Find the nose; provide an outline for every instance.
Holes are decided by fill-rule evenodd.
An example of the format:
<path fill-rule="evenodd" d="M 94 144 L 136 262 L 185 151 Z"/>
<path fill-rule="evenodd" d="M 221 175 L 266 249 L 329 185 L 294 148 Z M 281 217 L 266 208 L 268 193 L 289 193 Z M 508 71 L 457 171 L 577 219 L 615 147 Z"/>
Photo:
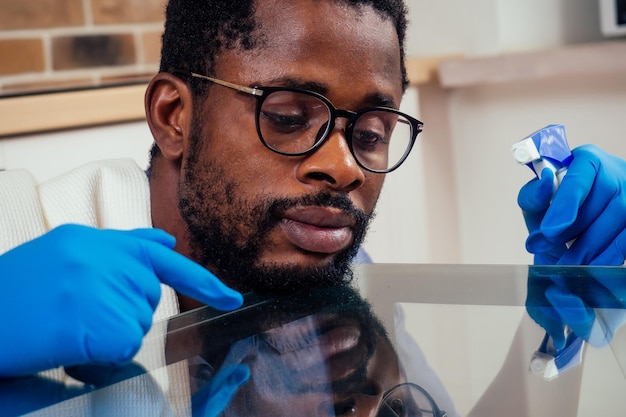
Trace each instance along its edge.
<path fill-rule="evenodd" d="M 351 152 L 345 136 L 344 127 L 336 126 L 319 148 L 311 154 L 306 156 L 297 169 L 297 175 L 300 181 L 311 184 L 321 184 L 325 187 L 335 191 L 349 192 L 362 186 L 365 181 L 365 174 L 363 169 L 359 166 Z"/>

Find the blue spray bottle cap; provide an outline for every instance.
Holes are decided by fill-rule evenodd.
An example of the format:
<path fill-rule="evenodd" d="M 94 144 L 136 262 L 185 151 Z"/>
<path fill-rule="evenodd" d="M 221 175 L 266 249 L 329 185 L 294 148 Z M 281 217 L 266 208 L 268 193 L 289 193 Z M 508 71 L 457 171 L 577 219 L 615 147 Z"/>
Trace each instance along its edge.
<path fill-rule="evenodd" d="M 527 165 L 539 177 L 541 173 L 540 169 L 544 168 L 549 164 L 557 172 L 567 168 L 571 162 L 572 156 L 566 136 L 564 126 L 560 124 L 551 124 L 533 133 L 526 138 L 514 144 L 512 148 L 513 156 L 518 163 Z"/>

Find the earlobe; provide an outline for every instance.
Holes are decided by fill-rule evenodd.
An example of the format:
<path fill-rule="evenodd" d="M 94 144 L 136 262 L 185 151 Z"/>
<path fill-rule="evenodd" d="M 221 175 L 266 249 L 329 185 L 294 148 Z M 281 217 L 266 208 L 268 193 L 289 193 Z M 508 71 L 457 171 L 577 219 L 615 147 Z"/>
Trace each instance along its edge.
<path fill-rule="evenodd" d="M 145 109 L 147 122 L 157 145 L 166 159 L 175 160 L 182 158 L 186 136 L 189 129 L 192 111 L 192 102 L 190 92 L 186 84 L 172 74 L 166 73 L 160 73 L 153 78 L 148 87 L 145 96 Z"/>

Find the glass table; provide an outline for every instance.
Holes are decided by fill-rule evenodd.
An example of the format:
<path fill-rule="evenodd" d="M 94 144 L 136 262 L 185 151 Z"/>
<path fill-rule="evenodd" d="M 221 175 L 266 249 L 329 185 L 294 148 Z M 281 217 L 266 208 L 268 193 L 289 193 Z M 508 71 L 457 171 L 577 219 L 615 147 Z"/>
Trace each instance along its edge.
<path fill-rule="evenodd" d="M 246 295 L 244 307 L 234 312 L 221 312 L 205 307 L 154 324 L 133 364 L 114 370 L 95 367 L 67 370 L 72 377 L 52 381 L 47 375 L 0 383 L 0 395 L 13 399 L 34 416 L 110 415 L 117 416 L 393 416 L 557 416 L 620 415 L 626 408 L 626 332 L 620 326 L 625 319 L 626 269 L 603 267 L 535 267 L 507 265 L 455 265 L 375 264 L 356 266 L 353 286 L 316 289 L 287 296 Z"/>

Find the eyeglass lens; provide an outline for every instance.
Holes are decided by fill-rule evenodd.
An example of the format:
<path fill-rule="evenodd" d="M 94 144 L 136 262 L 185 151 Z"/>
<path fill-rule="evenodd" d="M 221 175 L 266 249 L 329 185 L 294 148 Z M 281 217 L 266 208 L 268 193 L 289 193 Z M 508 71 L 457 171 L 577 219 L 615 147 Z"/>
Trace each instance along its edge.
<path fill-rule="evenodd" d="M 284 154 L 296 155 L 305 153 L 314 147 L 327 136 L 332 112 L 326 103 L 316 96 L 297 91 L 273 91 L 263 100 L 258 113 L 258 127 L 260 136 L 267 146 L 274 150 Z M 403 160 L 410 148 L 413 136 L 412 125 L 406 117 L 392 110 L 372 109 L 360 114 L 347 134 L 351 134 L 350 141 L 354 156 L 362 166 L 377 171 L 386 171 L 394 168 Z"/>

